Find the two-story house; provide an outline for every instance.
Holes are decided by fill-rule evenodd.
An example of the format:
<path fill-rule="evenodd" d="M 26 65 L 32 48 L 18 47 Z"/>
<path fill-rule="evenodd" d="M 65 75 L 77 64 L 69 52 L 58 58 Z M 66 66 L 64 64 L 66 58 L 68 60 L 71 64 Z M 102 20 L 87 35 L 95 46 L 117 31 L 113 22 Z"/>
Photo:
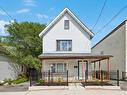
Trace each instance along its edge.
<path fill-rule="evenodd" d="M 75 79 L 84 79 L 85 77 L 85 71 L 92 70 L 92 65 L 91 65 L 93 62 L 95 67 L 95 64 L 98 61 L 104 60 L 105 59 L 110 60 L 108 59 L 112 56 L 110 55 L 103 55 L 91 54 L 91 39 L 94 35 L 75 15 L 67 8 L 66 8 L 47 26 L 39 35 L 42 39 L 43 46 L 43 51 L 41 55 L 39 55 L 39 57 L 42 61 L 42 72 L 48 71 L 49 70 L 54 73 L 57 72 L 66 72 L 68 69 L 68 74 L 70 78 Z M 107 66 L 109 66 L 109 60 L 108 62 L 107 60 L 108 65 Z M 108 72 L 109 70 L 109 68 L 107 67 Z M 100 62 L 99 62 L 99 66 L 100 66 Z M 94 68 L 94 69 L 95 70 L 97 68 Z M 100 69 L 102 68 L 98 68 Z"/>

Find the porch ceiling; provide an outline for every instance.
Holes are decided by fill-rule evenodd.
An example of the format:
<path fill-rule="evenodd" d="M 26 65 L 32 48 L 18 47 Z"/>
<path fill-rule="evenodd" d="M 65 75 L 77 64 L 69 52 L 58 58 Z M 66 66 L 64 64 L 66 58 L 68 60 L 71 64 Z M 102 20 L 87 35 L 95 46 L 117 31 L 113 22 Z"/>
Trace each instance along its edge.
<path fill-rule="evenodd" d="M 84 53 L 44 53 L 38 56 L 38 57 L 43 60 L 44 59 L 78 59 L 87 60 L 91 60 L 92 62 L 101 60 L 108 59 L 111 57 L 114 57 L 112 55 L 100 54 L 85 53 Z"/>

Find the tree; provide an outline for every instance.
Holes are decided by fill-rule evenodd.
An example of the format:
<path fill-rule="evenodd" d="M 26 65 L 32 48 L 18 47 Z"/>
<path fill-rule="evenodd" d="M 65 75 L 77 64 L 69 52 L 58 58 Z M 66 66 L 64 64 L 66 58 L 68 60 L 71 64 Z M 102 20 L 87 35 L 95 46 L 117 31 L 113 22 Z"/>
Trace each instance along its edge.
<path fill-rule="evenodd" d="M 5 26 L 5 27 L 7 31 L 10 35 L 11 36 L 7 37 L 8 41 L 6 43 L 7 47 L 8 46 L 6 49 L 6 54 L 11 57 L 15 62 L 16 60 L 16 63 L 23 65 L 27 67 L 32 67 L 38 69 L 40 68 L 41 64 L 40 59 L 39 61 L 38 56 L 42 51 L 42 42 L 40 38 L 39 39 L 39 34 L 46 26 L 43 24 L 36 23 L 30 22 L 24 22 L 18 23 L 20 22 L 15 22 L 10 24 Z M 12 47 L 9 50 L 8 47 Z"/>

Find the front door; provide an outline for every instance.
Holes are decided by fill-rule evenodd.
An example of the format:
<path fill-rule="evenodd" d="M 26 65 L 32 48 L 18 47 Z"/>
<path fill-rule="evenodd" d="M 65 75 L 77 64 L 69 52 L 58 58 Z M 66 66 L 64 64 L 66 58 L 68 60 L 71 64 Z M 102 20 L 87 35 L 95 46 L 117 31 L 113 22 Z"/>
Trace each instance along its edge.
<path fill-rule="evenodd" d="M 74 65 L 74 77 L 76 81 L 78 78 L 78 65 Z"/>

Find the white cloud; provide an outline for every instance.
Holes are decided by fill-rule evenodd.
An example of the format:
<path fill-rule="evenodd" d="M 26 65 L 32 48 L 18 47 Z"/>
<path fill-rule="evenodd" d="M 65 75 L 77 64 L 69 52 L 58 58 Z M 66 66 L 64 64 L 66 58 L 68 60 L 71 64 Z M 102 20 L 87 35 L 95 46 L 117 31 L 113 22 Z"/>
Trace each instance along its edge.
<path fill-rule="evenodd" d="M 3 36 L 8 34 L 5 32 L 5 27 L 4 26 L 10 23 L 8 21 L 0 20 L 0 35 Z"/>
<path fill-rule="evenodd" d="M 36 3 L 34 0 L 23 0 L 24 4 L 24 5 L 29 6 L 36 6 L 35 2 Z"/>
<path fill-rule="evenodd" d="M 0 15 L 5 15 L 7 14 L 3 11 L 0 11 Z"/>
<path fill-rule="evenodd" d="M 17 13 L 26 13 L 30 12 L 30 9 L 24 9 L 26 8 L 19 10 L 18 9 Z"/>
<path fill-rule="evenodd" d="M 49 18 L 46 14 L 42 14 L 38 13 L 37 16 L 39 18 L 45 19 L 49 19 Z"/>

